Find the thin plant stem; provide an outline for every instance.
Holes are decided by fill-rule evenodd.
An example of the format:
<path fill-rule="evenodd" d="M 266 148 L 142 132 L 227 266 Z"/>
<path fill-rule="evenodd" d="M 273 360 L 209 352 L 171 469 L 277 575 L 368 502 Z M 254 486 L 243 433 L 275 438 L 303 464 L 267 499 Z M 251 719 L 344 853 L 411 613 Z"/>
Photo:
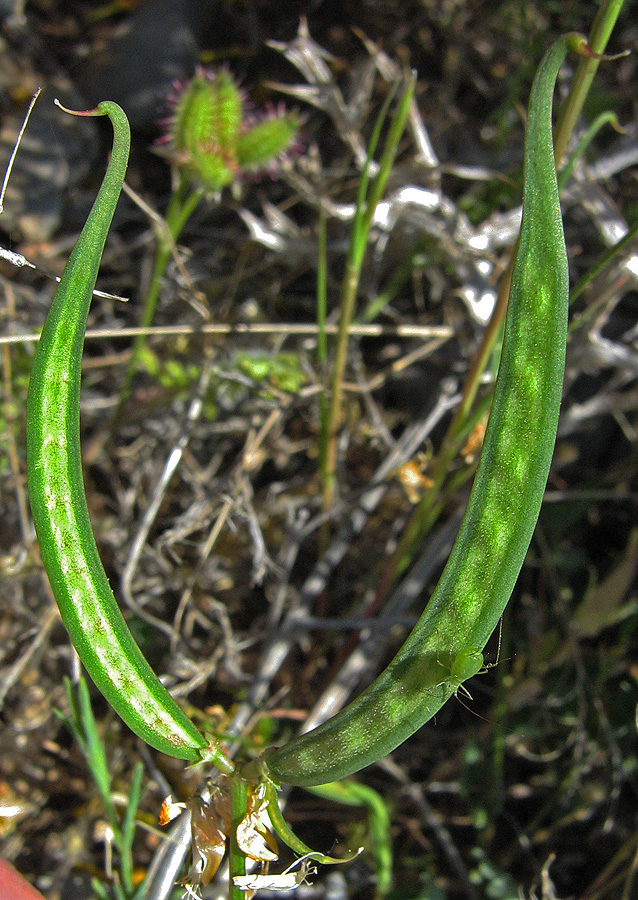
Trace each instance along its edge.
<path fill-rule="evenodd" d="M 317 346 L 317 358 L 320 369 L 322 385 L 325 384 L 328 351 L 326 326 L 327 318 L 327 228 L 325 211 L 321 208 L 318 229 L 317 303 L 317 325 L 318 329 Z M 319 398 L 320 430 L 322 437 L 327 436 L 328 418 L 328 407 L 325 389 L 321 393 Z M 323 438 L 319 443 L 319 452 L 320 468 L 322 480 L 327 479 L 326 442 Z"/>
<path fill-rule="evenodd" d="M 323 501 L 325 509 L 329 509 L 333 504 L 337 453 L 337 438 L 341 414 L 343 379 L 347 358 L 349 330 L 353 318 L 362 267 L 375 209 L 384 192 L 395 160 L 399 142 L 404 130 L 415 85 L 415 76 L 411 75 L 389 130 L 377 175 L 368 191 L 370 166 L 380 135 L 392 94 L 388 98 L 379 115 L 371 138 L 366 161 L 360 181 L 348 255 L 341 293 L 339 328 L 337 338 L 325 437 L 326 451 L 325 475 L 323 485 Z"/>
<path fill-rule="evenodd" d="M 555 155 L 557 166 L 559 166 L 565 152 L 600 62 L 600 56 L 605 53 L 607 44 L 623 5 L 624 0 L 604 0 L 593 22 L 587 45 L 594 55 L 581 57 L 567 98 L 560 112 L 555 130 Z"/>
<path fill-rule="evenodd" d="M 570 304 L 574 303 L 582 294 L 597 276 L 624 250 L 634 241 L 638 232 L 638 220 L 636 220 L 622 238 L 603 253 L 599 259 L 577 283 L 570 293 Z M 591 304 L 580 314 L 574 318 L 570 325 L 570 333 L 582 326 L 595 314 L 598 304 Z"/>
<path fill-rule="evenodd" d="M 132 895 L 134 891 L 133 841 L 135 836 L 136 822 L 136 816 L 140 800 L 144 770 L 142 762 L 138 761 L 134 767 L 129 792 L 128 802 L 121 828 L 120 865 L 123 883 L 128 894 Z"/>
<path fill-rule="evenodd" d="M 180 175 L 178 185 L 171 198 L 166 214 L 166 223 L 173 242 L 177 240 L 183 229 L 195 210 L 203 196 L 199 189 L 194 189 L 188 193 L 186 179 Z M 149 285 L 140 322 L 140 328 L 149 328 L 154 320 L 162 279 L 172 252 L 170 243 L 160 234 L 156 251 Z M 129 398 L 141 353 L 146 343 L 147 335 L 141 332 L 135 339 L 131 358 L 125 374 L 115 415 L 116 420 Z"/>
<path fill-rule="evenodd" d="M 245 893 L 236 886 L 233 880 L 235 876 L 246 876 L 246 856 L 239 847 L 237 841 L 237 828 L 246 814 L 247 804 L 247 782 L 237 776 L 232 780 L 231 793 L 231 825 L 229 871 L 229 900 L 245 900 Z"/>
<path fill-rule="evenodd" d="M 606 111 L 597 116 L 580 139 L 576 147 L 569 157 L 558 176 L 558 182 L 559 190 L 563 190 L 571 177 L 577 162 L 584 154 L 598 133 L 605 125 L 609 124 L 617 131 L 622 133 L 616 114 L 611 111 Z"/>
<path fill-rule="evenodd" d="M 356 201 L 356 207 L 341 293 L 340 313 L 330 394 L 329 406 L 321 439 L 322 447 L 321 456 L 324 461 L 323 484 L 323 501 L 325 509 L 329 509 L 333 503 L 337 448 L 337 435 L 341 411 L 342 380 L 347 356 L 349 326 L 352 319 L 367 237 L 363 230 L 365 200 L 369 179 L 370 166 L 393 93 L 391 92 L 385 102 L 377 118 L 369 144 L 366 161 L 360 178 Z"/>

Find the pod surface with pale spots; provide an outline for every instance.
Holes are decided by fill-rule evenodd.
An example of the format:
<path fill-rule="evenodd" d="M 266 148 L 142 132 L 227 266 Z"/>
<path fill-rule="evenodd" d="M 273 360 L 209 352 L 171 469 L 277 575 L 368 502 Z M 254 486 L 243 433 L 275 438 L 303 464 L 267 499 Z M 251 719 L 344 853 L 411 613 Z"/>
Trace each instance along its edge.
<path fill-rule="evenodd" d="M 579 49 L 586 39 L 570 34 L 553 44 L 542 60 L 531 91 L 525 146 L 523 216 L 512 282 L 499 371 L 481 457 L 465 516 L 441 579 L 420 620 L 392 662 L 360 696 L 329 721 L 265 756 L 264 765 L 275 782 L 310 786 L 342 779 L 388 754 L 431 718 L 465 681 L 480 671 L 483 661 L 481 652 L 501 617 L 522 566 L 538 518 L 555 444 L 564 373 L 568 306 L 568 271 L 552 141 L 552 98 L 557 75 L 568 48 Z"/>
<path fill-rule="evenodd" d="M 29 498 L 42 559 L 68 634 L 92 680 L 127 725 L 150 745 L 169 755 L 195 762 L 218 754 L 174 701 L 150 667 L 128 629 L 111 590 L 94 538 L 86 502 L 81 463 L 79 408 L 82 351 L 89 309 L 103 250 L 127 168 L 131 134 L 126 115 L 116 103 L 105 102 L 83 115 L 109 116 L 114 130 L 113 153 L 100 191 L 67 264 L 43 328 L 32 369 L 27 400 L 27 465 Z"/>

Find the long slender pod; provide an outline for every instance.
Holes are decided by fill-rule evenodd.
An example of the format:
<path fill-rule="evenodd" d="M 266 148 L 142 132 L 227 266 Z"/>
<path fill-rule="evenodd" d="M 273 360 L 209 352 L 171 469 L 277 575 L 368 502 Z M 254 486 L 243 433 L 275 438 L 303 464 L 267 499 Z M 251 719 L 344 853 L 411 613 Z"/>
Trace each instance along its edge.
<path fill-rule="evenodd" d="M 115 601 L 94 540 L 85 495 L 81 463 L 79 409 L 82 352 L 90 304 L 105 243 L 126 172 L 130 145 L 130 128 L 124 111 L 114 102 L 102 102 L 95 109 L 78 115 L 109 116 L 114 130 L 113 151 L 101 189 L 66 266 L 41 335 L 31 374 L 27 405 L 27 462 L 29 498 L 43 562 L 65 625 L 73 643 L 92 680 L 129 727 L 153 747 L 175 757 L 195 761 L 212 754 L 212 748 L 167 692 L 145 659 L 132 636 Z"/>
<path fill-rule="evenodd" d="M 523 563 L 538 518 L 556 438 L 565 360 L 568 297 L 568 271 L 552 140 L 552 99 L 556 78 L 568 48 L 583 49 L 586 39 L 570 34 L 555 43 L 542 60 L 531 91 L 525 147 L 523 215 L 514 271 L 499 371 L 483 449 L 468 506 L 446 568 L 420 620 L 392 662 L 369 688 L 331 720 L 264 757 L 268 772 L 277 782 L 310 786 L 340 779 L 387 755 L 426 722 L 484 664 L 481 652 L 503 613 Z"/>

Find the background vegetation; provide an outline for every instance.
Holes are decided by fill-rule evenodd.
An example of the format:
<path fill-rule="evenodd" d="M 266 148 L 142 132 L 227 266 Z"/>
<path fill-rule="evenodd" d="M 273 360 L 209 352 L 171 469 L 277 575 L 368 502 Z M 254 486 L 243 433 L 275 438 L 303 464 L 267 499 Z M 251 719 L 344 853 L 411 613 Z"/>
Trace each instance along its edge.
<path fill-rule="evenodd" d="M 0 223 L 3 243 L 38 265 L 37 273 L 3 266 L 1 306 L 3 375 L 0 559 L 0 851 L 50 897 L 85 896 L 90 875 L 106 880 L 110 866 L 108 810 L 78 744 L 54 710 L 69 711 L 62 675 L 75 671 L 69 645 L 41 571 L 26 508 L 23 410 L 33 342 L 53 293 L 49 274 L 60 273 L 103 171 L 100 125 L 64 118 L 50 103 L 53 94 L 76 109 L 105 98 L 122 102 L 136 130 L 128 182 L 154 210 L 164 213 L 170 192 L 170 167 L 153 149 L 174 79 L 191 75 L 197 61 L 229 66 L 257 106 L 280 103 L 272 82 L 284 83 L 304 118 L 299 152 L 266 180 L 249 180 L 198 207 L 179 239 L 179 263 L 168 264 L 150 337 L 128 403 L 117 407 L 155 248 L 154 223 L 134 201 L 122 199 L 102 269 L 101 288 L 132 300 L 95 302 L 86 348 L 82 406 L 87 490 L 103 559 L 139 642 L 174 694 L 222 733 L 241 700 L 259 698 L 246 739 L 260 746 L 292 733 L 328 686 L 337 702 L 345 664 L 358 667 L 345 693 L 364 685 L 399 643 L 436 582 L 467 494 L 449 490 L 438 525 L 419 551 L 407 605 L 364 621 L 361 603 L 376 583 L 414 499 L 400 481 L 412 475 L 417 496 L 426 483 L 428 447 L 436 450 L 451 412 L 443 401 L 459 392 L 482 333 L 488 304 L 515 233 L 525 106 L 534 69 L 555 34 L 590 29 L 595 3 L 372 2 L 312 3 L 88 3 L 39 1 L 28 5 L 26 26 L 5 17 L 2 38 L 2 144 L 8 154 L 33 87 L 45 86 L 21 150 Z M 396 897 L 631 897 L 638 863 L 636 713 L 637 700 L 636 511 L 637 308 L 635 247 L 629 246 L 577 301 L 559 439 L 541 522 L 491 660 L 499 662 L 387 761 L 366 771 L 361 779 L 381 793 L 390 813 L 394 868 L 391 890 Z M 361 163 L 378 110 L 405 65 L 416 70 L 418 119 L 406 132 L 385 195 L 393 199 L 372 230 L 355 317 L 374 304 L 378 333 L 350 339 L 333 513 L 323 516 L 319 457 L 321 366 L 315 331 L 322 199 L 326 236 L 328 322 L 334 323 Z M 626 132 L 601 131 L 563 196 L 572 280 L 576 282 L 637 217 L 636 60 L 634 56 L 601 67 L 583 118 L 613 108 Z M 157 812 L 165 794 L 189 797 L 199 776 L 141 746 L 96 694 L 92 694 L 116 808 L 126 807 L 136 761 L 145 763 L 132 877 L 142 879 L 158 845 Z M 306 842 L 329 853 L 335 840 L 357 847 L 369 826 L 366 810 L 295 790 L 286 816 Z M 341 896 L 374 896 L 380 857 L 370 852 L 318 882 Z M 610 51 L 637 46 L 636 7 L 627 3 Z M 281 667 L 270 673 L 259 668 L 266 639 L 281 639 Z M 374 505 L 366 489 L 379 470 L 385 472 Z M 470 447 L 452 471 L 461 475 L 474 459 Z M 418 139 L 423 122 L 437 160 Z"/>

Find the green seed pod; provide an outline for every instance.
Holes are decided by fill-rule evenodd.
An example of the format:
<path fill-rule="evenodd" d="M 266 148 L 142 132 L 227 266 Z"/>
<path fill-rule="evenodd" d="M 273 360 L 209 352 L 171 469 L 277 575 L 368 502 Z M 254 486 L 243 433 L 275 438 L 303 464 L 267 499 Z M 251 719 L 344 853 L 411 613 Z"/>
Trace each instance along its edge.
<path fill-rule="evenodd" d="M 151 746 L 174 757 L 197 763 L 210 762 L 228 775 L 235 768 L 214 738 L 202 735 L 162 685 L 139 649 L 115 600 L 94 539 L 84 488 L 81 457 L 79 409 L 82 353 L 89 310 L 104 247 L 127 168 L 131 135 L 126 115 L 118 105 L 107 100 L 88 112 L 72 112 L 81 116 L 109 116 L 114 130 L 113 150 L 103 184 L 65 268 L 41 334 L 32 369 L 27 400 L 27 469 L 29 497 L 42 558 L 64 624 L 79 656 L 96 686 L 129 727 Z"/>
<path fill-rule="evenodd" d="M 388 754 L 431 718 L 452 695 L 459 693 L 464 682 L 483 670 L 482 650 L 502 615 L 522 567 L 539 514 L 556 439 L 564 373 L 569 297 L 568 262 L 563 230 L 552 137 L 552 102 L 557 75 L 568 49 L 584 52 L 584 37 L 571 34 L 557 40 L 544 56 L 532 86 L 526 131 L 522 223 L 514 267 L 499 370 L 490 417 L 473 488 L 459 532 L 441 579 L 414 629 L 385 671 L 347 707 L 323 724 L 265 756 L 264 763 L 275 782 L 308 787 L 342 779 Z M 440 659 L 441 646 L 450 648 L 450 658 Z"/>

